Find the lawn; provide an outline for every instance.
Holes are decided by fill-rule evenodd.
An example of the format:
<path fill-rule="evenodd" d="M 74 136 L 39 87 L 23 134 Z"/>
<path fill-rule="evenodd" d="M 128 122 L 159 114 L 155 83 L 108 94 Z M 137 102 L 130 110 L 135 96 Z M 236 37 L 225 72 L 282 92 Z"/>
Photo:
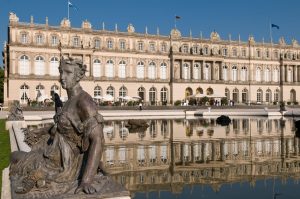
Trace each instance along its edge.
<path fill-rule="evenodd" d="M 2 170 L 8 166 L 9 164 L 10 148 L 10 144 L 9 133 L 6 129 L 5 131 L 5 120 L 1 119 L 3 120 L 0 120 L 0 191 L 1 193 L 2 183 Z"/>

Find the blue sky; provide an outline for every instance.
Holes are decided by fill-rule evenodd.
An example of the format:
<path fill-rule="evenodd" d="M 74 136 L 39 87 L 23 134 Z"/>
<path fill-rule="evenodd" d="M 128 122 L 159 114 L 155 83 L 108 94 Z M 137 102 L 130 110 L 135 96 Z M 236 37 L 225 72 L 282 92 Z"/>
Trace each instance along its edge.
<path fill-rule="evenodd" d="M 193 37 L 199 37 L 201 30 L 204 37 L 209 37 L 210 33 L 215 30 L 219 33 L 222 39 L 228 39 L 228 35 L 231 34 L 231 38 L 237 40 L 239 33 L 243 41 L 248 39 L 249 34 L 253 35 L 256 41 L 260 41 L 264 38 L 265 42 L 270 41 L 269 25 L 269 21 L 279 26 L 279 30 L 273 28 L 273 41 L 277 43 L 279 37 L 284 36 L 288 44 L 293 37 L 300 42 L 300 11 L 300 0 L 70 0 L 78 9 L 78 11 L 70 10 L 70 15 L 72 26 L 80 27 L 82 21 L 86 19 L 90 21 L 95 29 L 101 29 L 104 21 L 106 29 L 113 30 L 117 22 L 120 31 L 125 31 L 129 22 L 134 25 L 137 32 L 145 32 L 145 27 L 148 26 L 148 33 L 155 34 L 158 26 L 161 34 L 167 35 L 174 26 L 174 16 L 177 15 L 182 18 L 177 22 L 177 27 L 183 35 L 188 36 L 191 28 Z M 59 25 L 61 19 L 67 16 L 67 0 L 0 0 L 0 33 L 1 51 L 3 48 L 3 43 L 7 38 L 8 13 L 11 11 L 15 12 L 20 19 L 20 21 L 29 22 L 32 14 L 36 23 L 45 23 L 45 17 L 48 16 L 50 25 Z"/>

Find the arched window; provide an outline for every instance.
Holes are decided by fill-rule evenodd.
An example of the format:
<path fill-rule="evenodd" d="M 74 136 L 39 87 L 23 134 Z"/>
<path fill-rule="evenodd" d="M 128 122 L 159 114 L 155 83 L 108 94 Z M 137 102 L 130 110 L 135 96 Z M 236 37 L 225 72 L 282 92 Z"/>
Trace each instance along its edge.
<path fill-rule="evenodd" d="M 165 87 L 163 87 L 160 92 L 160 95 L 162 104 L 164 104 L 165 105 L 167 101 L 167 88 Z"/>
<path fill-rule="evenodd" d="M 162 63 L 160 69 L 160 78 L 163 79 L 167 79 L 167 67 L 166 63 Z"/>
<path fill-rule="evenodd" d="M 287 74 L 287 80 L 288 82 L 292 82 L 293 80 L 293 78 L 292 73 L 293 75 L 291 68 L 289 68 Z"/>
<path fill-rule="evenodd" d="M 114 77 L 114 62 L 112 60 L 108 60 L 106 64 L 105 70 L 106 76 L 106 77 L 110 78 Z"/>
<path fill-rule="evenodd" d="M 156 77 L 156 66 L 154 62 L 151 62 L 148 67 L 148 78 L 151 79 L 155 79 Z"/>
<path fill-rule="evenodd" d="M 28 56 L 24 55 L 23 54 L 20 58 L 19 63 L 19 74 L 22 75 L 29 75 L 30 71 L 29 63 L 29 59 Z"/>
<path fill-rule="evenodd" d="M 279 82 L 279 69 L 277 68 L 276 67 L 273 71 L 273 81 L 275 82 Z"/>
<path fill-rule="evenodd" d="M 114 98 L 114 88 L 111 86 L 109 86 L 106 91 L 106 94 L 109 95 L 113 96 Z"/>
<path fill-rule="evenodd" d="M 56 57 L 52 57 L 50 61 L 50 76 L 59 76 L 59 69 L 58 71 L 59 63 L 59 59 Z"/>
<path fill-rule="evenodd" d="M 51 96 L 55 93 L 57 93 L 58 95 L 59 91 L 59 87 L 57 85 L 53 85 L 52 87 L 51 85 Z"/>
<path fill-rule="evenodd" d="M 99 100 L 102 94 L 102 90 L 100 86 L 96 86 L 94 89 L 94 98 L 98 99 L 99 97 Z"/>
<path fill-rule="evenodd" d="M 257 103 L 262 103 L 263 99 L 263 91 L 260 89 L 258 89 L 257 92 Z"/>
<path fill-rule="evenodd" d="M 209 80 L 209 72 L 210 66 L 207 64 L 206 63 L 204 70 L 204 80 Z"/>
<path fill-rule="evenodd" d="M 241 79 L 240 77 L 241 81 L 247 81 L 247 75 L 248 77 L 247 71 L 247 67 L 245 66 L 244 65 L 241 69 Z"/>
<path fill-rule="evenodd" d="M 270 89 L 267 89 L 266 92 L 266 96 L 265 100 L 267 103 L 271 103 L 272 101 L 272 93 Z"/>
<path fill-rule="evenodd" d="M 144 77 L 144 63 L 142 62 L 138 62 L 137 67 L 137 78 L 143 79 Z"/>
<path fill-rule="evenodd" d="M 256 81 L 259 82 L 261 81 L 261 69 L 262 68 L 258 67 L 256 69 Z"/>
<path fill-rule="evenodd" d="M 232 68 L 232 81 L 237 81 L 237 68 L 238 67 L 234 66 Z"/>
<path fill-rule="evenodd" d="M 228 88 L 225 88 L 225 95 L 228 100 L 230 99 L 230 92 Z"/>
<path fill-rule="evenodd" d="M 187 97 L 191 95 L 193 95 L 193 90 L 189 87 L 185 89 L 185 97 Z"/>
<path fill-rule="evenodd" d="M 101 63 L 99 59 L 95 59 L 93 63 L 93 76 L 96 77 L 101 77 Z"/>
<path fill-rule="evenodd" d="M 294 103 L 295 101 L 296 103 L 296 92 L 293 88 L 290 92 L 290 102 Z"/>
<path fill-rule="evenodd" d="M 222 73 L 223 77 L 222 77 L 224 81 L 227 81 L 228 80 L 228 76 L 227 71 L 228 68 L 225 64 L 222 68 Z"/>
<path fill-rule="evenodd" d="M 127 96 L 127 88 L 124 86 L 122 86 L 119 90 L 119 97 L 123 97 Z"/>
<path fill-rule="evenodd" d="M 156 89 L 153 87 L 151 87 L 149 91 L 149 101 L 151 105 L 155 105 L 156 99 Z"/>
<path fill-rule="evenodd" d="M 196 90 L 196 94 L 203 94 L 203 89 L 200 87 L 199 86 Z"/>
<path fill-rule="evenodd" d="M 194 64 L 193 73 L 193 78 L 197 80 L 200 79 L 200 68 L 199 64 L 195 63 L 197 64 Z"/>
<path fill-rule="evenodd" d="M 237 103 L 239 102 L 239 90 L 236 88 L 235 88 L 232 93 L 232 100 Z"/>
<path fill-rule="evenodd" d="M 206 94 L 209 95 L 213 95 L 214 93 L 213 89 L 212 88 L 208 88 L 206 91 Z"/>
<path fill-rule="evenodd" d="M 45 89 L 43 85 L 40 84 L 36 86 L 36 90 L 35 94 L 36 98 L 36 101 L 40 102 L 44 101 L 45 95 Z"/>
<path fill-rule="evenodd" d="M 119 74 L 119 78 L 126 78 L 126 62 L 123 60 L 119 62 L 119 72 L 118 70 Z"/>
<path fill-rule="evenodd" d="M 248 99 L 248 91 L 245 87 L 242 91 L 242 103 L 247 103 Z"/>
<path fill-rule="evenodd" d="M 141 88 L 138 88 L 138 95 L 141 99 L 142 100 L 146 99 L 145 98 L 145 89 L 143 87 L 139 87 Z"/>
<path fill-rule="evenodd" d="M 189 79 L 189 64 L 185 63 L 183 65 L 183 74 L 182 75 L 183 79 Z"/>
<path fill-rule="evenodd" d="M 44 75 L 45 73 L 45 65 L 44 58 L 40 56 L 37 56 L 35 60 L 35 75 Z"/>
<path fill-rule="evenodd" d="M 274 93 L 274 102 L 279 102 L 279 89 L 276 89 Z"/>
<path fill-rule="evenodd" d="M 20 87 L 20 103 L 23 104 L 27 103 L 28 99 L 29 88 L 28 85 L 24 84 Z"/>
<path fill-rule="evenodd" d="M 271 81 L 270 74 L 270 70 L 271 69 L 267 68 L 265 70 L 265 78 L 264 78 L 266 82 L 267 82 Z"/>

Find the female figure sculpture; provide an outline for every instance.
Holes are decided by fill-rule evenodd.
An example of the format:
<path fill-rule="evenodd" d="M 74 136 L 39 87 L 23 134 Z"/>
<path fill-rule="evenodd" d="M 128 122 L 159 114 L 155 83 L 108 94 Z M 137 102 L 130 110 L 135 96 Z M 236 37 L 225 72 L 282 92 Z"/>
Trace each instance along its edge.
<path fill-rule="evenodd" d="M 21 152 L 16 152 L 12 154 L 10 174 L 14 194 L 18 197 L 23 198 L 36 198 L 36 191 L 45 198 L 72 191 L 76 193 L 83 192 L 87 194 L 92 194 L 98 191 L 93 184 L 100 162 L 104 145 L 103 128 L 102 124 L 103 120 L 102 116 L 98 114 L 96 105 L 90 95 L 83 90 L 79 83 L 84 76 L 86 71 L 86 66 L 79 60 L 70 58 L 65 60 L 62 58 L 59 68 L 61 86 L 67 91 L 68 99 L 61 110 L 54 117 L 55 124 L 42 132 L 44 138 L 37 142 L 29 153 Z"/>

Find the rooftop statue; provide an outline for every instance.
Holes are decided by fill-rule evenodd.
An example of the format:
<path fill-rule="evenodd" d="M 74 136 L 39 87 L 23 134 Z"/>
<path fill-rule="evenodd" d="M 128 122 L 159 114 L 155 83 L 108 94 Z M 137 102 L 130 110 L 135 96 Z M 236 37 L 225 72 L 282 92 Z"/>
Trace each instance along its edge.
<path fill-rule="evenodd" d="M 103 127 L 103 117 L 97 112 L 97 108 L 91 96 L 83 90 L 79 83 L 84 76 L 86 71 L 86 67 L 80 60 L 69 58 L 65 60 L 62 57 L 59 69 L 61 86 L 67 91 L 68 99 L 59 112 L 58 110 L 54 118 L 54 124 L 48 127 L 32 131 L 31 133 L 36 134 L 35 138 L 40 138 L 30 140 L 32 148 L 31 152 L 16 152 L 12 153 L 10 172 L 10 177 L 12 185 L 12 195 L 14 199 L 56 198 L 101 198 L 105 195 L 113 196 L 128 195 L 128 192 L 120 185 L 116 183 L 109 177 L 103 175 L 103 171 L 101 159 L 104 146 Z"/>

